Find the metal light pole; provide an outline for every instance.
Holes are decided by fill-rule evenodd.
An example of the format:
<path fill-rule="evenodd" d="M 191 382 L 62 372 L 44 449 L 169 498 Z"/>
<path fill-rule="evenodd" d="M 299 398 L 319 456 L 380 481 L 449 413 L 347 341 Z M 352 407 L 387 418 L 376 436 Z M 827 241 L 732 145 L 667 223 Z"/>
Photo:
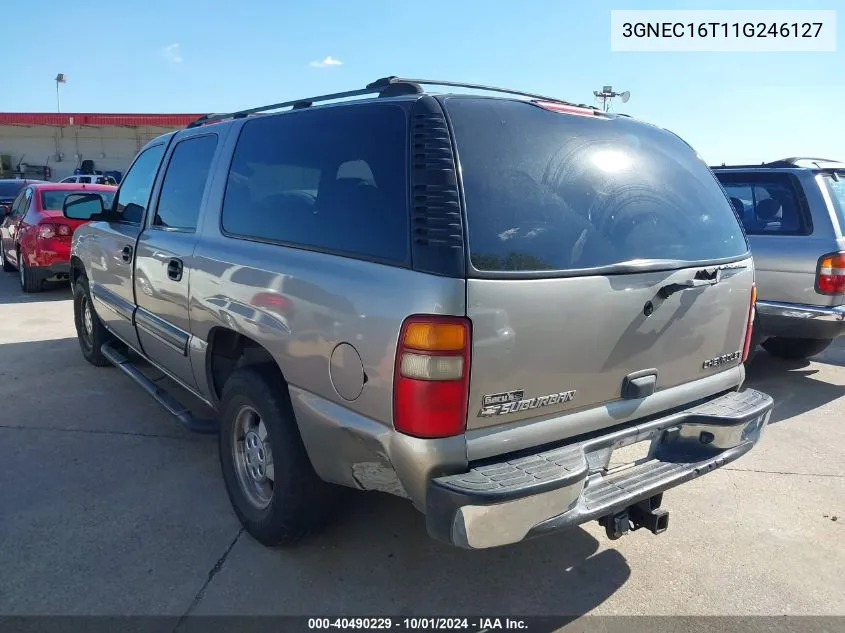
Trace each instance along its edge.
<path fill-rule="evenodd" d="M 57 112 L 60 112 L 60 103 L 59 88 L 59 84 L 66 83 L 67 79 L 66 75 L 62 73 L 58 73 L 55 79 L 56 85 L 57 107 Z"/>
<path fill-rule="evenodd" d="M 594 91 L 595 97 L 601 101 L 603 111 L 608 112 L 610 105 L 610 100 L 615 97 L 619 97 L 624 104 L 630 99 L 630 91 L 619 92 L 615 92 L 610 84 L 603 86 L 601 91 Z"/>

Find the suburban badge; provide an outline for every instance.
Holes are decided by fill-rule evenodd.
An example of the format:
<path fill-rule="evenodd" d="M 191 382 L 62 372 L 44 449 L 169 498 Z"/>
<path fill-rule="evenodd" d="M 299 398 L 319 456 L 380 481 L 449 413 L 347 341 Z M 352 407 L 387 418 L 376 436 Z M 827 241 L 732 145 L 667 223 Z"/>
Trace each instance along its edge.
<path fill-rule="evenodd" d="M 488 417 L 513 413 L 573 401 L 576 391 L 573 390 L 537 397 L 524 399 L 524 389 L 510 391 L 483 396 L 482 407 L 478 413 L 478 417 Z"/>

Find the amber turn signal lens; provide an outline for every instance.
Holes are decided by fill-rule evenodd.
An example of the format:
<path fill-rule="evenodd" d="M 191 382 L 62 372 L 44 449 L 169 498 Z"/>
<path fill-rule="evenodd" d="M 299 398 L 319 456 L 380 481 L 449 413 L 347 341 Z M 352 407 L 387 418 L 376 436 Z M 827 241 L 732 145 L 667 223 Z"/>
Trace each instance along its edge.
<path fill-rule="evenodd" d="M 403 343 L 405 347 L 425 351 L 458 351 L 463 350 L 466 344 L 466 328 L 460 324 L 448 323 L 418 323 L 410 323 L 405 331 Z"/>

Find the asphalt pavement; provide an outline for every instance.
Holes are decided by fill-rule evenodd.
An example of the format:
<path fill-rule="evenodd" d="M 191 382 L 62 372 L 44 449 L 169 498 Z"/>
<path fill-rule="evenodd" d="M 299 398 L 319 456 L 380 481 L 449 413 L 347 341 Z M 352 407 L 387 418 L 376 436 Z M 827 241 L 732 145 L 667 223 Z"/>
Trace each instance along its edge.
<path fill-rule="evenodd" d="M 291 549 L 266 549 L 243 533 L 229 505 L 219 471 L 215 438 L 188 434 L 148 396 L 114 368 L 93 368 L 82 359 L 75 336 L 69 288 L 60 286 L 38 294 L 22 295 L 14 274 L 0 275 L 0 614 L 157 615 L 214 614 L 384 614 L 845 615 L 845 341 L 810 362 L 786 363 L 759 351 L 749 371 L 748 384 L 773 395 L 777 406 L 760 446 L 737 462 L 665 494 L 663 506 L 671 511 L 670 530 L 656 537 L 642 530 L 611 543 L 596 524 L 504 548 L 473 552 L 447 547 L 428 539 L 423 518 L 405 501 L 377 493 L 351 493 L 339 520 L 325 533 Z"/>

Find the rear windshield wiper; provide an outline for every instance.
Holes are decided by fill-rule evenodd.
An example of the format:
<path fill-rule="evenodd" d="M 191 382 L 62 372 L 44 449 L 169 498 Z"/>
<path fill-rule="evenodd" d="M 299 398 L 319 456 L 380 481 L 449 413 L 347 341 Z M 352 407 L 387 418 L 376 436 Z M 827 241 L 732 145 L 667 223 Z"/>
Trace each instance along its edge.
<path fill-rule="evenodd" d="M 721 281 L 721 269 L 717 267 L 711 271 L 704 269 L 697 271 L 692 279 L 683 282 L 668 284 L 660 288 L 658 295 L 665 300 L 673 294 L 688 289 L 700 287 L 716 285 Z"/>

